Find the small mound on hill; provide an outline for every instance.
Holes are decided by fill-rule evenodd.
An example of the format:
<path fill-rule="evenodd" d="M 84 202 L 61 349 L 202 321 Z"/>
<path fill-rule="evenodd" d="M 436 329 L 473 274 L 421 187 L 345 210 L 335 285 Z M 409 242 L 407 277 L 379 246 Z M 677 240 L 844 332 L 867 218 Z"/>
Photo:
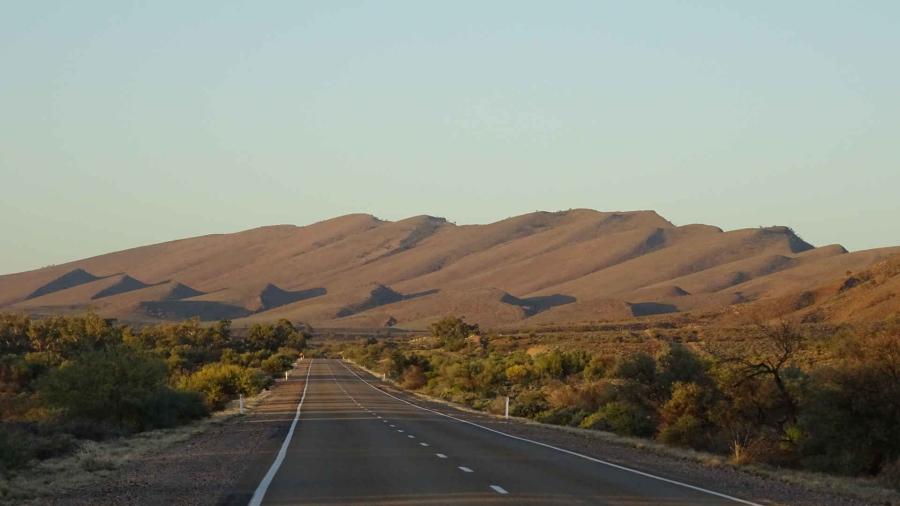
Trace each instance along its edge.
<path fill-rule="evenodd" d="M 78 268 L 67 273 L 38 288 L 26 297 L 26 300 L 36 298 L 51 293 L 94 281 L 101 279 L 80 268 Z"/>
<path fill-rule="evenodd" d="M 426 294 L 415 294 L 406 296 L 384 285 L 378 284 L 370 293 L 369 297 L 363 301 L 345 307 L 339 310 L 336 316 L 340 318 L 353 315 L 380 306 L 394 303 Z"/>
<path fill-rule="evenodd" d="M 327 292 L 326 288 L 321 287 L 304 290 L 294 291 L 284 290 L 273 284 L 269 283 L 260 293 L 260 302 L 261 304 L 260 311 L 264 311 L 285 305 L 319 296 L 325 295 Z"/>
<path fill-rule="evenodd" d="M 574 303 L 577 299 L 569 295 L 557 294 L 524 298 L 520 298 L 513 296 L 506 292 L 501 298 L 501 302 L 521 307 L 525 312 L 526 317 L 532 316 L 538 313 L 552 308 L 557 306 Z"/>
<path fill-rule="evenodd" d="M 205 293 L 182 283 L 175 283 L 172 287 L 162 298 L 162 300 L 175 300 L 186 299 L 206 294 Z"/>
<path fill-rule="evenodd" d="M 125 274 L 119 281 L 99 291 L 90 298 L 94 300 L 119 294 L 148 287 L 149 285 L 138 280 Z"/>

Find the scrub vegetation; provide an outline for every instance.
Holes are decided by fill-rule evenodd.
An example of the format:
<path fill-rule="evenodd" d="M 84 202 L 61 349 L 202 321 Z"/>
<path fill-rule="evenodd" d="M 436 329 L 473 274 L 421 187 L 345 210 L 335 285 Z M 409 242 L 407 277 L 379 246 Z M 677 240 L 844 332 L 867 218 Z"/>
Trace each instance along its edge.
<path fill-rule="evenodd" d="M 92 314 L 34 319 L 15 314 L 0 314 L 0 472 L 27 466 L 35 461 L 69 453 L 89 440 L 97 441 L 156 429 L 172 427 L 206 416 L 240 395 L 253 395 L 272 384 L 272 377 L 289 368 L 305 347 L 309 332 L 283 319 L 272 325 L 257 324 L 240 334 L 232 330 L 230 321 L 222 321 L 212 325 L 201 325 L 197 320 L 136 328 L 120 325 Z"/>
<path fill-rule="evenodd" d="M 505 395 L 511 397 L 511 414 L 547 423 L 607 431 L 622 435 L 649 438 L 670 445 L 726 455 L 735 464 L 759 463 L 852 476 L 874 477 L 885 485 L 900 489 L 900 319 L 866 327 L 835 328 L 825 332 L 818 328 L 783 322 L 743 329 L 740 341 L 699 339 L 695 330 L 615 340 L 603 346 L 554 339 L 555 345 L 534 345 L 534 339 L 487 335 L 459 318 L 449 317 L 431 326 L 431 337 L 402 341 L 367 340 L 339 346 L 344 356 L 388 376 L 403 387 L 489 412 L 502 413 Z"/>

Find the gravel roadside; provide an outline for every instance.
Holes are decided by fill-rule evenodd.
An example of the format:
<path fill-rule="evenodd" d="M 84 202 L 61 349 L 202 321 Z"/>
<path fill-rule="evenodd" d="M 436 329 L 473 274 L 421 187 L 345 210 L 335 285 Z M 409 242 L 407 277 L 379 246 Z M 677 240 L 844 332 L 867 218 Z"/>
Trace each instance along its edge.
<path fill-rule="evenodd" d="M 116 505 L 213 505 L 246 504 L 255 486 L 248 478 L 263 474 L 270 464 L 294 416 L 304 383 L 302 379 L 276 382 L 269 395 L 247 414 L 232 417 L 189 438 L 135 459 L 109 472 L 102 478 L 52 497 L 39 497 L 33 504 L 63 506 Z"/>

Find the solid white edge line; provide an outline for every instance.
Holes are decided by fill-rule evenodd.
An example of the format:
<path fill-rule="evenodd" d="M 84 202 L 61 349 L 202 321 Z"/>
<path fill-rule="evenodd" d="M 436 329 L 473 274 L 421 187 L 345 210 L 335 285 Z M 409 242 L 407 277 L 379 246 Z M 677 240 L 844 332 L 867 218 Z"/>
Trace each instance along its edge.
<path fill-rule="evenodd" d="M 344 367 L 361 381 L 378 392 L 417 408 L 500 435 L 513 439 L 530 443 L 574 456 L 610 467 L 656 480 L 712 495 L 750 506 L 763 506 L 763 505 L 697 486 L 652 474 L 617 464 L 545 443 L 510 434 L 463 419 L 458 418 L 429 408 L 423 407 L 379 389 L 361 377 L 342 360 L 341 363 Z"/>
<path fill-rule="evenodd" d="M 506 495 L 508 494 L 508 491 L 507 491 L 503 488 L 497 485 L 490 485 L 491 490 L 492 489 L 499 494 Z"/>
<path fill-rule="evenodd" d="M 274 461 L 258 486 L 247 506 L 259 506 L 262 502 L 267 490 L 285 458 L 287 450 L 298 422 L 302 406 L 305 399 L 309 383 L 309 377 L 314 359 L 311 359 L 308 364 L 308 370 L 302 395 L 296 409 L 296 413 L 288 432 Z"/>

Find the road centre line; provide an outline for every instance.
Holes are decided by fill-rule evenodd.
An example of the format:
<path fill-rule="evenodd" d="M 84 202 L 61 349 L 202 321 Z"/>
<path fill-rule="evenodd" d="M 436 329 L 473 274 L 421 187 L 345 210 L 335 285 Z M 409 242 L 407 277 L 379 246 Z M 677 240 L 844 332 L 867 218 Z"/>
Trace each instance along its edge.
<path fill-rule="evenodd" d="M 497 485 L 490 485 L 491 490 L 492 489 L 499 494 L 503 495 L 507 495 L 509 493 L 505 489 Z"/>
<path fill-rule="evenodd" d="M 663 477 L 603 460 L 570 450 L 504 432 L 428 408 L 413 403 L 378 388 L 367 381 L 341 361 L 342 365 L 352 374 L 371 388 L 387 396 L 424 411 L 429 412 L 466 424 L 506 437 L 540 446 L 603 465 L 652 479 L 679 486 L 750 506 L 762 506 L 761 504 L 675 480 Z"/>

